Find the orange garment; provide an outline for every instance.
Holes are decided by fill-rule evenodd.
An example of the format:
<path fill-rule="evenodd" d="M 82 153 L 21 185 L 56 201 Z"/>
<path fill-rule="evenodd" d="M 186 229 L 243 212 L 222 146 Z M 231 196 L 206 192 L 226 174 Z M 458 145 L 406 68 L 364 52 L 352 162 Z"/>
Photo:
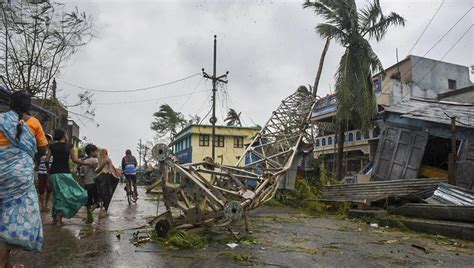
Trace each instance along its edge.
<path fill-rule="evenodd" d="M 48 145 L 48 142 L 46 138 L 45 133 L 41 125 L 40 121 L 36 118 L 32 116 L 30 116 L 26 121 L 26 123 L 33 134 L 35 138 L 37 143 L 37 147 L 44 147 Z M 11 143 L 8 139 L 4 134 L 4 133 L 0 131 L 0 147 L 4 147 L 10 145 Z M 21 122 L 24 123 L 24 121 Z"/>

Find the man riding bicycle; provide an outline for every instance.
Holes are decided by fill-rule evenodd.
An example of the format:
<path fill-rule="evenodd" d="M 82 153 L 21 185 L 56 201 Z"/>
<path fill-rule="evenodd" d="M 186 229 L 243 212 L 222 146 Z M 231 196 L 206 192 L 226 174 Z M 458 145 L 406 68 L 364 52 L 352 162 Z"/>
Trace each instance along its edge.
<path fill-rule="evenodd" d="M 122 159 L 122 170 L 127 182 L 127 186 L 132 185 L 133 185 L 133 195 L 134 199 L 137 199 L 138 195 L 137 190 L 137 184 L 136 186 L 137 180 L 136 176 L 137 166 L 137 162 L 136 158 L 132 155 L 131 150 L 127 149 L 125 153 L 126 154 Z M 127 189 L 128 193 L 129 189 Z"/>

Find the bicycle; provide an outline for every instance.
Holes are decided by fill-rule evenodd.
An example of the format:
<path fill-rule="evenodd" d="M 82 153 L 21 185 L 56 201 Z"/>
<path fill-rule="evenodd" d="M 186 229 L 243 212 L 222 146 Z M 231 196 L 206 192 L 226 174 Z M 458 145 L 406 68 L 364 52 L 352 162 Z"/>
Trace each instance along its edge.
<path fill-rule="evenodd" d="M 136 203 L 138 198 L 135 196 L 134 195 L 132 188 L 131 181 L 132 180 L 126 177 L 126 186 L 125 188 L 127 200 L 129 205 L 130 205 L 133 203 L 131 202 Z"/>

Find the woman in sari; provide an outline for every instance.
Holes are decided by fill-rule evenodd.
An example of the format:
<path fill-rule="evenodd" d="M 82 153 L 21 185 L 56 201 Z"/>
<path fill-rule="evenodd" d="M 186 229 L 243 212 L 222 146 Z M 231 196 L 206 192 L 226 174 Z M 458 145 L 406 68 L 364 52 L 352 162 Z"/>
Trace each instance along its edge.
<path fill-rule="evenodd" d="M 79 185 L 70 172 L 69 159 L 70 159 L 77 164 L 87 166 L 93 166 L 93 165 L 78 159 L 72 144 L 67 142 L 67 135 L 63 129 L 55 129 L 53 137 L 55 143 L 50 146 L 46 159 L 46 164 L 48 165 L 51 155 L 54 159 L 50 171 L 50 181 L 53 192 L 53 206 L 52 210 L 53 222 L 59 226 L 63 225 L 62 218 L 71 218 L 77 213 L 79 209 L 87 203 L 88 196 L 86 190 Z"/>
<path fill-rule="evenodd" d="M 116 188 L 119 181 L 120 174 L 114 166 L 110 158 L 109 158 L 107 149 L 103 148 L 104 149 L 100 149 L 98 157 L 99 157 L 99 165 L 95 171 L 100 174 L 96 179 L 96 182 L 98 186 L 99 192 L 103 207 L 107 211 L 112 198 Z"/>
<path fill-rule="evenodd" d="M 34 172 L 34 156 L 38 151 L 41 156 L 46 150 L 48 143 L 40 122 L 34 117 L 27 114 L 31 105 L 31 97 L 23 91 L 17 91 L 11 95 L 10 110 L 0 114 L 0 236 L 0 267 L 7 267 L 11 249 L 16 248 L 32 251 L 41 251 L 43 243 L 43 232 L 37 193 L 33 182 Z"/>

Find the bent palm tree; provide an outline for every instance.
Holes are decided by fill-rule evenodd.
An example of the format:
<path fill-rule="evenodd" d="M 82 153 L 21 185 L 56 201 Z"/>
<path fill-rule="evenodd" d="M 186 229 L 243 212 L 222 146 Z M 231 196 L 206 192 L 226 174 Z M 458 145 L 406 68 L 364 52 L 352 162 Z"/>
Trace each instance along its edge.
<path fill-rule="evenodd" d="M 153 114 L 154 120 L 151 125 L 152 130 L 156 131 L 158 137 L 162 137 L 169 133 L 171 139 L 173 139 L 177 133 L 178 129 L 182 128 L 187 122 L 182 114 L 173 110 L 168 104 L 164 104 L 160 106 L 159 111 Z"/>
<path fill-rule="evenodd" d="M 405 21 L 403 17 L 393 12 L 386 16 L 382 11 L 379 0 L 373 0 L 365 9 L 358 11 L 354 0 L 318 0 L 314 2 L 307 1 L 304 6 L 312 9 L 327 21 L 319 24 L 315 28 L 322 38 L 333 39 L 346 49 L 340 61 L 335 77 L 336 81 L 335 85 L 336 89 L 338 108 L 336 118 L 339 125 L 338 152 L 336 174 L 337 178 L 342 178 L 342 158 L 344 142 L 344 128 L 350 123 L 354 126 L 364 131 L 368 131 L 373 125 L 373 120 L 376 114 L 376 106 L 371 77 L 374 72 L 383 71 L 382 64 L 367 40 L 374 39 L 379 42 L 385 35 L 389 26 L 394 25 L 404 25 Z"/>
<path fill-rule="evenodd" d="M 227 114 L 227 116 L 224 120 L 226 123 L 227 121 L 227 126 L 242 126 L 240 118 L 241 112 L 237 113 L 233 108 L 230 108 Z"/>

